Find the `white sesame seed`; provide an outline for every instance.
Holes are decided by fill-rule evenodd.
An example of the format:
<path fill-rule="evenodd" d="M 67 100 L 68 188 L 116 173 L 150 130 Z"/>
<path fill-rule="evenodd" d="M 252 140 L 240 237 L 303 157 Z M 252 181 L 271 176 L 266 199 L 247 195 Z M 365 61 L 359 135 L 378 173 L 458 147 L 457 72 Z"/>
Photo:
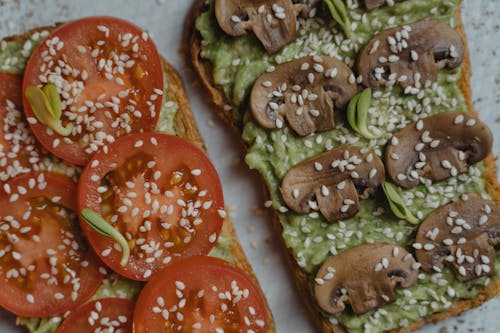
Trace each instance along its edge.
<path fill-rule="evenodd" d="M 29 303 L 34 304 L 35 300 L 33 295 L 32 294 L 28 294 L 26 297 L 26 299 Z"/>

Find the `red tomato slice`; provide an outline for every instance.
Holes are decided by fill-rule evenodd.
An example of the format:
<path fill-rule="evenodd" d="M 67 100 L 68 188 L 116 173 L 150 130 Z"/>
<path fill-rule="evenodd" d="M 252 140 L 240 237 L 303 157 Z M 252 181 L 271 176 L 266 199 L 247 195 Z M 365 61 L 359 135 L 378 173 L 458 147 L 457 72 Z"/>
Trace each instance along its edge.
<path fill-rule="evenodd" d="M 25 111 L 34 134 L 44 147 L 55 155 L 70 163 L 84 165 L 98 149 L 120 136 L 137 132 L 154 130 L 161 110 L 163 89 L 163 74 L 160 57 L 154 44 L 147 33 L 131 23 L 113 17 L 91 17 L 70 22 L 55 29 L 35 51 L 28 62 L 23 83 L 23 92 L 29 86 L 43 86 L 51 82 L 56 86 L 62 101 L 62 125 L 74 124 L 72 133 L 64 138 L 36 120 L 27 98 L 23 100 Z"/>
<path fill-rule="evenodd" d="M 266 312 L 263 297 L 251 278 L 243 271 L 220 259 L 203 256 L 194 256 L 175 261 L 152 278 L 146 285 L 139 296 L 134 313 L 134 333 L 157 332 L 222 332 L 226 333 L 235 332 L 267 332 Z"/>
<path fill-rule="evenodd" d="M 121 298 L 103 298 L 86 304 L 74 310 L 64 321 L 57 331 L 57 333 L 78 333 L 101 332 L 111 332 L 132 333 L 132 322 L 134 307 L 134 302 L 130 300 Z"/>
<path fill-rule="evenodd" d="M 213 247 L 218 238 L 222 226 L 224 205 L 221 185 L 216 171 L 204 153 L 191 144 L 177 137 L 156 133 L 145 133 L 122 137 L 94 155 L 81 176 L 78 191 L 78 211 L 88 208 L 99 214 L 126 238 L 131 250 L 131 256 L 126 267 L 120 267 L 121 249 L 114 240 L 97 232 L 81 219 L 82 228 L 94 250 L 108 266 L 118 273 L 134 280 L 147 280 L 156 272 L 168 264 L 173 257 L 207 254 Z"/>
<path fill-rule="evenodd" d="M 79 234 L 78 224 L 73 212 L 76 208 L 76 186 L 69 177 L 50 173 L 29 173 L 17 177 L 2 186 L 4 191 L 0 191 L 0 284 L 0 305 L 17 315 L 42 317 L 60 314 L 80 304 L 93 294 L 102 282 L 103 276 L 99 273 L 97 259 L 83 242 Z"/>
<path fill-rule="evenodd" d="M 0 73 L 0 181 L 3 182 L 20 174 L 30 172 L 34 166 L 39 165 L 45 152 L 37 145 L 35 140 L 21 110 L 22 102 L 22 78 L 15 75 Z"/>

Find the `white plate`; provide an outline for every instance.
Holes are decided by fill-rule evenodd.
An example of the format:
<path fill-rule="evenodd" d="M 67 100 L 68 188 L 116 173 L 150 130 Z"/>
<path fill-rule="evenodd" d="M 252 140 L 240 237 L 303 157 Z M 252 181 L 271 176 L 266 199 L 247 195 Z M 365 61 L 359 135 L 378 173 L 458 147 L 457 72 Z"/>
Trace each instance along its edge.
<path fill-rule="evenodd" d="M 233 214 L 233 218 L 240 240 L 267 297 L 275 318 L 278 332 L 295 332 L 306 333 L 315 331 L 296 293 L 277 240 L 267 216 L 256 216 L 254 206 L 263 207 L 261 182 L 255 173 L 236 161 L 243 156 L 238 136 L 226 128 L 202 99 L 199 92 L 201 87 L 183 74 L 184 68 L 179 53 L 184 19 L 192 1 L 180 0 L 155 1 L 151 0 L 89 0 L 83 1 L 73 0 L 36 0 L 28 1 L 0 0 L 0 37 L 22 33 L 31 28 L 91 15 L 113 15 L 129 20 L 151 32 L 159 50 L 180 72 L 184 79 L 201 133 L 206 141 L 210 155 L 221 177 L 227 204 Z M 499 110 L 500 94 L 500 65 L 499 44 L 500 0 L 467 0 L 464 5 L 464 18 L 472 57 L 474 102 L 482 119 L 487 121 L 495 135 L 495 154 L 500 155 L 500 124 L 497 120 L 500 116 Z M 477 310 L 470 311 L 460 317 L 425 327 L 420 333 L 436 332 L 443 327 L 447 327 L 447 333 L 458 332 L 469 332 L 469 328 L 477 332 L 493 333 L 500 332 L 500 299 L 489 302 Z M 0 333 L 15 333 L 23 331 L 14 325 L 14 317 L 0 311 Z"/>

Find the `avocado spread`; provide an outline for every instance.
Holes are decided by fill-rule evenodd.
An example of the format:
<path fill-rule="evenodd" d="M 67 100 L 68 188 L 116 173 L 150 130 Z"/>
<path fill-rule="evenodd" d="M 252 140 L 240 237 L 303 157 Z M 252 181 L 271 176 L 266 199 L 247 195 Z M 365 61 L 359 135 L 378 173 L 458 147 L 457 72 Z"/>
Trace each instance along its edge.
<path fill-rule="evenodd" d="M 28 59 L 36 47 L 49 33 L 48 31 L 44 31 L 34 33 L 25 40 L 21 41 L 0 41 L 0 72 L 18 75 L 22 75 L 26 66 Z M 126 278 L 113 274 L 106 279 L 91 300 L 109 297 L 122 297 L 131 299 L 135 299 L 138 295 L 142 287 L 143 283 L 126 279 Z M 168 88 L 168 77 L 164 71 L 164 101 L 158 121 L 156 130 L 170 135 L 176 135 L 174 121 L 178 106 L 174 100 Z M 54 333 L 63 319 L 62 317 L 42 318 L 31 318 L 19 317 L 17 323 L 27 327 L 31 333 Z M 69 165 L 57 158 L 49 154 L 49 156 L 44 163 L 43 169 L 65 174 L 71 177 L 80 175 L 81 169 L 77 167 Z M 234 262 L 230 237 L 222 231 L 217 242 L 209 255 L 220 258 L 232 263 Z"/>
<path fill-rule="evenodd" d="M 406 24 L 431 16 L 452 26 L 456 25 L 455 16 L 460 0 L 438 0 L 432 1 L 410 0 L 369 11 L 358 0 L 346 1 L 350 24 L 349 39 L 324 8 L 319 9 L 316 18 L 298 19 L 298 38 L 277 53 L 269 55 L 252 33 L 238 38 L 227 36 L 219 29 L 214 13 L 214 1 L 212 0 L 208 9 L 197 18 L 196 27 L 202 38 L 202 57 L 210 62 L 213 69 L 213 80 L 222 89 L 229 104 L 226 109 L 243 129 L 243 139 L 248 146 L 247 164 L 261 173 L 270 192 L 270 206 L 277 211 L 283 230 L 283 239 L 298 263 L 309 275 L 311 282 L 317 270 L 328 257 L 364 243 L 385 242 L 399 245 L 410 250 L 418 226 L 395 217 L 383 197 L 361 201 L 359 213 L 355 217 L 336 223 L 329 223 L 317 212 L 302 215 L 289 212 L 279 193 L 280 182 L 288 170 L 303 160 L 344 144 L 367 146 L 381 156 L 387 141 L 398 129 L 431 115 L 448 111 L 467 112 L 466 103 L 457 83 L 461 75 L 460 68 L 440 71 L 437 82 L 424 86 L 417 94 L 406 94 L 397 86 L 374 90 L 368 114 L 369 124 L 381 135 L 374 139 L 367 139 L 350 129 L 344 112 L 335 111 L 335 129 L 302 137 L 297 136 L 287 127 L 270 131 L 262 128 L 250 117 L 247 100 L 254 81 L 267 69 L 295 58 L 312 55 L 326 55 L 338 58 L 353 67 L 359 51 L 376 33 L 389 28 Z M 395 289 L 397 301 L 362 315 L 355 315 L 347 310 L 337 315 L 324 314 L 333 323 L 339 323 L 352 332 L 380 332 L 407 326 L 412 322 L 437 312 L 447 310 L 456 300 L 476 297 L 479 288 L 490 283 L 491 278 L 481 278 L 465 283 L 459 282 L 448 268 L 439 273 L 420 272 L 417 284 L 409 289 Z M 482 177 L 483 165 L 479 163 L 470 167 L 468 172 L 437 183 L 421 185 L 409 190 L 397 189 L 411 213 L 421 221 L 434 210 L 470 192 L 476 192 L 488 199 Z M 496 252 L 496 272 L 500 274 L 500 254 Z"/>

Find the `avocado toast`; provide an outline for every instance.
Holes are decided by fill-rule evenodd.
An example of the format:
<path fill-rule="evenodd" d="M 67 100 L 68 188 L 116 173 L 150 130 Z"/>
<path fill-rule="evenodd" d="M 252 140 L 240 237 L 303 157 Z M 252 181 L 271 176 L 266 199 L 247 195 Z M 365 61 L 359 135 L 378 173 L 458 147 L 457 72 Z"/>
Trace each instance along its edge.
<path fill-rule="evenodd" d="M 205 149 L 204 143 L 197 129 L 181 79 L 173 67 L 162 58 L 161 62 L 163 73 L 165 96 L 162 106 L 156 130 L 163 133 L 174 135 L 183 139 L 204 151 Z M 16 36 L 4 39 L 0 46 L 0 61 L 2 65 L 0 72 L 15 75 L 22 76 L 27 62 L 33 51 L 57 26 L 38 28 L 28 32 L 21 36 Z M 221 233 L 214 248 L 210 251 L 210 256 L 221 258 L 247 272 L 256 280 L 236 237 L 232 223 L 229 219 L 224 218 Z M 143 286 L 142 282 L 132 281 L 114 274 L 110 274 L 92 299 L 99 299 L 105 297 L 118 297 L 135 299 Z M 40 162 L 33 166 L 33 170 L 49 170 L 77 178 L 81 172 L 81 168 L 66 163 L 40 148 Z M 55 316 L 51 318 L 19 318 L 18 323 L 27 327 L 31 332 L 55 332 L 63 317 Z M 2 174 L 2 185 L 9 178 L 31 171 L 13 168 Z M 265 310 L 269 332 L 274 331 L 273 318 L 266 303 Z M 23 139 L 35 149 L 36 144 L 32 134 L 23 131 Z M 18 115 L 17 123 L 12 126 L 28 131 L 23 115 Z"/>
<path fill-rule="evenodd" d="M 381 309 L 360 315 L 347 311 L 339 315 L 328 314 L 319 309 L 313 293 L 316 273 L 327 257 L 364 243 L 383 242 L 399 245 L 413 252 L 418 246 L 413 244 L 417 226 L 397 220 L 412 220 L 408 212 L 420 222 L 437 208 L 458 199 L 462 193 L 476 192 L 483 193 L 498 202 L 499 195 L 494 158 L 490 155 L 481 163 L 475 166 L 478 170 L 449 182 L 436 182 L 429 192 L 421 189 L 406 191 L 398 188 L 407 210 L 404 218 L 397 219 L 379 193 L 376 201 L 361 201 L 359 213 L 353 218 L 330 224 L 321 216 L 290 213 L 283 197 L 283 178 L 296 164 L 322 152 L 331 150 L 345 143 L 379 149 L 379 156 L 391 134 L 403 127 L 431 114 L 449 111 L 466 111 L 473 115 L 477 115 L 471 104 L 469 83 L 470 67 L 467 52 L 460 68 L 441 70 L 436 88 L 422 92 L 421 96 L 406 96 L 398 89 L 382 89 L 372 95 L 378 108 L 372 115 L 371 124 L 383 129 L 382 140 L 378 144 L 353 131 L 343 111 L 336 111 L 334 116 L 337 127 L 332 130 L 299 137 L 289 128 L 295 124 L 276 124 L 276 129 L 266 131 L 250 112 L 252 85 L 263 72 L 273 73 L 273 68 L 290 60 L 310 55 L 333 56 L 343 61 L 353 68 L 359 52 L 374 35 L 391 27 L 400 26 L 431 16 L 454 26 L 461 32 L 459 1 L 434 3 L 407 1 L 369 11 L 365 9 L 362 2 L 348 2 L 347 14 L 341 16 L 338 25 L 331 19 L 325 6 L 318 8 L 319 17 L 298 19 L 298 38 L 274 54 L 268 54 L 260 45 L 260 41 L 251 32 L 241 37 L 230 37 L 220 29 L 215 13 L 214 2 L 204 3 L 200 0 L 194 7 L 186 23 L 186 47 L 184 51 L 209 93 L 211 100 L 220 108 L 218 114 L 231 126 L 242 133 L 247 152 L 246 163 L 261 173 L 271 199 L 268 203 L 276 213 L 273 222 L 278 233 L 283 236 L 283 241 L 298 289 L 314 319 L 323 331 L 375 332 L 393 330 L 415 329 L 427 322 L 440 320 L 476 306 L 498 295 L 500 284 L 495 276 L 468 282 L 458 282 L 449 269 L 423 276 L 409 292 L 397 292 L 396 302 Z M 394 127 L 388 127 L 388 122 L 380 119 L 396 118 L 403 113 L 403 125 L 397 121 Z M 446 199 L 445 190 L 455 192 Z M 498 271 L 498 251 L 495 270 Z M 240 19 L 247 19 L 240 13 Z"/>

